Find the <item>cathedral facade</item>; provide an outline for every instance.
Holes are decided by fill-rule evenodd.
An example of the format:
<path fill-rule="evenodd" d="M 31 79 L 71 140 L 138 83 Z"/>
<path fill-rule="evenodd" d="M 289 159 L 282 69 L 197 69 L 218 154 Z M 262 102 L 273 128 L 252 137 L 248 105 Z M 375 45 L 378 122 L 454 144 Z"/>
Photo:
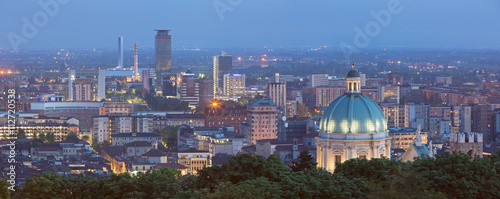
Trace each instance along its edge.
<path fill-rule="evenodd" d="M 391 139 L 387 126 L 387 122 L 384 113 L 376 102 L 361 93 L 360 75 L 354 68 L 354 63 L 352 69 L 348 74 L 346 80 L 348 89 L 345 94 L 332 101 L 324 113 L 320 122 L 319 130 L 319 134 L 316 138 L 317 142 L 317 159 L 318 167 L 322 167 L 328 171 L 333 172 L 338 165 L 347 160 L 355 158 L 367 159 L 378 158 L 390 158 Z"/>

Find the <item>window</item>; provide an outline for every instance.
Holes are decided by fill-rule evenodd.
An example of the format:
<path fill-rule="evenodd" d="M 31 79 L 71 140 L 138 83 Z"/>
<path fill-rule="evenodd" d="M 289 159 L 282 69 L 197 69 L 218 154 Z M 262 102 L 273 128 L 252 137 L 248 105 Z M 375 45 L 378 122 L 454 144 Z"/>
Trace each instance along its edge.
<path fill-rule="evenodd" d="M 359 159 L 366 159 L 366 155 L 361 155 L 360 154 Z"/>
<path fill-rule="evenodd" d="M 341 163 L 341 156 L 339 155 L 335 155 L 335 164 L 337 165 Z"/>

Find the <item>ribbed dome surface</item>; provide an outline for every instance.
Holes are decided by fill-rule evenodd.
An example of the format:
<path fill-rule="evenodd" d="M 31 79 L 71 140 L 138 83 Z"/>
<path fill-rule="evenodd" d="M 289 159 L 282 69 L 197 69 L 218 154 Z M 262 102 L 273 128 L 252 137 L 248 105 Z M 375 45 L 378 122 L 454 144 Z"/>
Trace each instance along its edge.
<path fill-rule="evenodd" d="M 353 69 L 349 71 L 347 75 L 348 79 L 350 77 L 360 77 L 360 75 L 358 71 L 354 69 Z"/>
<path fill-rule="evenodd" d="M 329 133 L 335 133 L 344 134 L 346 133 L 363 134 L 378 132 L 377 133 L 385 132 L 387 128 L 387 123 L 383 112 L 378 105 L 378 104 L 368 97 L 359 93 L 348 93 L 339 97 L 332 102 L 325 111 L 323 115 L 319 126 L 320 130 Z"/>

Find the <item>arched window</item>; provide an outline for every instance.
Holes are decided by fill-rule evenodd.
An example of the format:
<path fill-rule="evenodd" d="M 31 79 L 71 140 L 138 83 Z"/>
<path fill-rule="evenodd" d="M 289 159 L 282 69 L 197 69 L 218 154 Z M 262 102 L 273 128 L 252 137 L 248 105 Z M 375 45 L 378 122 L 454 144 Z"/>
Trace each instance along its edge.
<path fill-rule="evenodd" d="M 349 83 L 349 90 L 353 90 L 352 87 L 352 83 Z"/>
<path fill-rule="evenodd" d="M 356 85 L 358 84 L 354 83 L 354 89 L 352 90 L 357 90 L 357 86 Z"/>

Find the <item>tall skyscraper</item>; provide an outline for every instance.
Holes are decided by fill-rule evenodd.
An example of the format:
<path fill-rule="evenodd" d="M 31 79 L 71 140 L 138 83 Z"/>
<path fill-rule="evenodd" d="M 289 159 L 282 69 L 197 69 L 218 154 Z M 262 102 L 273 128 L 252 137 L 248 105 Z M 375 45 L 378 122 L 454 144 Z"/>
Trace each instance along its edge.
<path fill-rule="evenodd" d="M 99 101 L 105 98 L 105 70 L 69 70 L 68 92 L 68 101 L 77 101 L 82 99 L 86 99 L 83 101 Z M 74 82 L 78 79 L 88 79 L 89 83 L 84 83 L 88 81 L 77 81 L 78 85 L 91 85 L 91 91 L 92 95 L 89 100 L 87 97 L 81 98 L 81 94 L 86 92 L 75 91 L 75 89 L 82 89 L 88 87 L 82 86 L 78 86 Z M 76 97 L 77 93 L 80 97 Z"/>
<path fill-rule="evenodd" d="M 213 71 L 214 85 L 213 90 L 214 88 L 213 94 L 214 92 L 214 98 L 218 98 L 219 95 L 221 95 L 222 91 L 221 85 L 223 80 L 222 75 L 227 73 L 231 73 L 232 71 L 232 55 L 228 55 L 228 53 L 224 51 L 221 51 L 221 55 L 214 56 L 213 67 Z"/>
<path fill-rule="evenodd" d="M 123 68 L 123 36 L 119 36 L 118 39 L 118 68 Z"/>
<path fill-rule="evenodd" d="M 162 91 L 163 91 L 162 86 L 162 77 L 163 77 L 162 73 L 167 72 L 171 70 L 171 35 L 169 35 L 169 30 L 154 30 L 158 32 L 155 38 L 155 58 L 156 80 L 155 88 L 157 96 L 163 96 Z"/>
<path fill-rule="evenodd" d="M 140 75 L 138 71 L 138 48 L 137 44 L 139 43 L 134 43 L 134 66 L 133 77 L 133 81 L 140 81 Z"/>

